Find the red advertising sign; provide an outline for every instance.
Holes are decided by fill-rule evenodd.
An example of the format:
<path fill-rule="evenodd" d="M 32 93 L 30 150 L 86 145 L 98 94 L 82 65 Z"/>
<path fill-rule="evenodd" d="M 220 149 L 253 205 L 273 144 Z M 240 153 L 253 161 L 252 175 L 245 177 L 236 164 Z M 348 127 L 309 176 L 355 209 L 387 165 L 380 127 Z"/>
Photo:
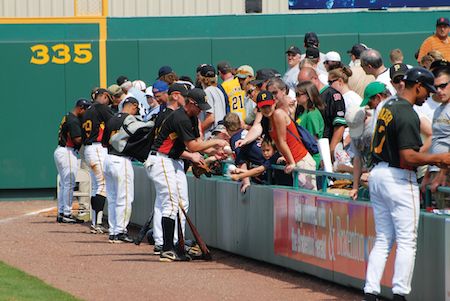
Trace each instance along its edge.
<path fill-rule="evenodd" d="M 365 279 L 365 273 L 369 252 L 373 245 L 375 232 L 374 227 L 372 209 L 368 204 L 344 201 L 297 192 L 282 190 L 274 190 L 274 244 L 275 254 L 287 257 L 332 271 L 338 272 L 359 279 Z M 382 285 L 391 286 L 393 259 L 392 253 L 387 263 Z"/>

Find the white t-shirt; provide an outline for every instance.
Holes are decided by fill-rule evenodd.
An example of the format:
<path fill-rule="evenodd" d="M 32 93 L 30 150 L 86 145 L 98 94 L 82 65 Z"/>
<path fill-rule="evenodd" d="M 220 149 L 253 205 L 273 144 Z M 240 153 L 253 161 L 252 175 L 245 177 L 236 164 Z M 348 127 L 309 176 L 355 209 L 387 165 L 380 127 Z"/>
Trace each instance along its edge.
<path fill-rule="evenodd" d="M 210 134 L 210 130 L 216 127 L 219 121 L 223 120 L 226 114 L 225 97 L 222 91 L 218 87 L 214 86 L 210 86 L 204 89 L 207 96 L 207 101 L 211 108 L 205 112 L 205 116 L 202 120 L 206 119 L 206 113 L 210 113 L 214 114 L 214 123 L 209 128 L 205 130 L 205 138 L 208 138 Z"/>
<path fill-rule="evenodd" d="M 430 122 L 431 123 L 432 122 L 434 113 L 436 109 L 440 106 L 440 103 L 433 100 L 431 96 L 425 100 L 425 102 L 420 106 L 414 105 L 413 107 L 419 117 L 423 117 L 427 118 Z"/>
<path fill-rule="evenodd" d="M 377 76 L 379 77 L 376 77 L 376 81 L 384 83 L 391 93 L 392 96 L 396 95 L 397 93 L 396 89 L 392 86 L 389 70 L 389 68 L 385 68 L 387 69 L 382 73 Z"/>
<path fill-rule="evenodd" d="M 346 109 L 355 106 L 359 107 L 362 101 L 362 99 L 360 95 L 355 92 L 351 90 L 349 90 L 349 91 L 343 94 L 342 93 L 344 100 Z"/>
<path fill-rule="evenodd" d="M 146 115 L 147 115 L 150 110 L 150 106 L 148 105 L 147 98 L 144 92 L 143 92 L 139 90 L 134 87 L 131 87 L 128 91 L 125 98 L 119 103 L 118 108 L 119 112 L 121 112 L 123 107 L 123 103 L 126 98 L 129 97 L 134 97 L 139 103 L 139 116 L 144 120 Z"/>
<path fill-rule="evenodd" d="M 298 83 L 298 75 L 300 70 L 298 65 L 297 65 L 287 70 L 283 77 L 283 81 L 285 82 L 289 89 L 291 89 L 295 90 L 296 86 Z"/>

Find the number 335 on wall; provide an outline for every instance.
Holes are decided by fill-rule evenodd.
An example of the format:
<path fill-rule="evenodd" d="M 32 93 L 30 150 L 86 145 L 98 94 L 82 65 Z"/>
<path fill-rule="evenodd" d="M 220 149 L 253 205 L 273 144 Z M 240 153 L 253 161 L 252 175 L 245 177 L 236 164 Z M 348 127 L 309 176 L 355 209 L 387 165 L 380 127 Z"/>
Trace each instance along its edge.
<path fill-rule="evenodd" d="M 46 45 L 42 44 L 33 45 L 30 48 L 33 54 L 30 60 L 31 64 L 43 65 L 50 62 L 56 64 L 68 64 L 71 60 L 75 63 L 80 64 L 87 64 L 92 60 L 91 43 L 82 43 L 78 44 L 75 44 L 74 43 L 72 53 L 69 45 L 63 44 L 57 44 L 50 47 Z"/>

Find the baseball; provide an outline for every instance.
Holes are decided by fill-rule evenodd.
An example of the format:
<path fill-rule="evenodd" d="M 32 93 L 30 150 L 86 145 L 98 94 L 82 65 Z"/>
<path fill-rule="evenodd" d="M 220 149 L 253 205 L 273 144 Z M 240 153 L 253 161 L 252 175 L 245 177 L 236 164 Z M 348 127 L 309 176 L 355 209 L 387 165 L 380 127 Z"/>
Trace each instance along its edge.
<path fill-rule="evenodd" d="M 237 167 L 235 165 L 231 164 L 228 166 L 228 171 L 231 172 L 235 171 Z"/>
<path fill-rule="evenodd" d="M 226 145 L 223 149 L 226 154 L 231 154 L 232 152 L 232 150 L 230 146 L 228 145 Z"/>

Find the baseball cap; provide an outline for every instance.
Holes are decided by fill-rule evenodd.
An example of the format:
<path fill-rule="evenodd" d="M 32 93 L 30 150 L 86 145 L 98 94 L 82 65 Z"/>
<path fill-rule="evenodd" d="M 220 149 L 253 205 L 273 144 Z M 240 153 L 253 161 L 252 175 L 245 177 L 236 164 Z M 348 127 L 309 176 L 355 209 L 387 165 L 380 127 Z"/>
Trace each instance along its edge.
<path fill-rule="evenodd" d="M 147 88 L 145 83 L 141 80 L 134 80 L 136 81 L 132 81 L 134 82 L 132 83 L 135 88 L 141 91 L 147 90 L 145 89 Z"/>
<path fill-rule="evenodd" d="M 163 76 L 173 72 L 173 69 L 169 66 L 163 66 L 159 69 L 158 74 L 158 78 L 162 77 Z"/>
<path fill-rule="evenodd" d="M 259 93 L 257 96 L 257 100 L 256 100 L 258 108 L 261 108 L 265 106 L 270 106 L 274 104 L 275 102 L 273 95 L 271 92 L 263 90 L 264 91 L 259 92 Z"/>
<path fill-rule="evenodd" d="M 298 55 L 302 54 L 301 53 L 300 49 L 296 46 L 293 45 L 289 47 L 286 51 L 286 53 L 300 54 Z"/>
<path fill-rule="evenodd" d="M 420 67 L 415 67 L 410 69 L 404 74 L 403 81 L 420 83 L 429 91 L 427 92 L 436 93 L 436 89 L 434 86 L 434 77 L 432 73 L 428 70 L 424 68 Z"/>
<path fill-rule="evenodd" d="M 446 69 L 450 72 L 450 63 L 446 60 L 438 60 L 436 61 L 435 61 L 431 64 L 430 69 L 433 73 L 436 76 L 441 70 Z"/>
<path fill-rule="evenodd" d="M 187 97 L 196 102 L 199 108 L 204 111 L 207 110 L 211 109 L 211 106 L 207 103 L 206 98 L 206 94 L 203 90 L 198 88 L 195 88 L 188 91 Z"/>
<path fill-rule="evenodd" d="M 362 135 L 364 131 L 365 121 L 365 111 L 363 108 L 356 106 L 351 106 L 350 108 L 346 109 L 345 118 L 347 125 L 349 129 L 349 134 L 351 138 L 358 138 Z"/>
<path fill-rule="evenodd" d="M 89 108 L 92 104 L 93 103 L 88 100 L 83 98 L 79 99 L 78 99 L 75 106 L 78 107 L 85 109 Z"/>
<path fill-rule="evenodd" d="M 202 66 L 199 71 L 201 76 L 206 77 L 214 77 L 216 76 L 216 72 L 214 67 L 211 65 L 206 64 Z"/>
<path fill-rule="evenodd" d="M 217 70 L 224 74 L 232 71 L 232 68 L 229 62 L 224 61 L 217 63 Z"/>
<path fill-rule="evenodd" d="M 130 80 L 125 76 L 119 76 L 116 80 L 117 85 L 121 86 L 124 83 Z"/>
<path fill-rule="evenodd" d="M 169 86 L 168 85 L 165 81 L 159 80 L 153 84 L 153 88 L 152 90 L 154 94 L 161 92 L 167 92 L 169 90 Z"/>
<path fill-rule="evenodd" d="M 110 91 L 106 89 L 102 88 L 100 88 L 96 90 L 93 95 L 93 99 L 94 99 L 99 95 L 103 95 L 101 94 L 107 93 L 108 98 L 112 101 L 112 95 Z"/>
<path fill-rule="evenodd" d="M 402 63 L 397 63 L 390 67 L 389 71 L 390 75 L 390 77 L 393 81 L 397 76 L 403 76 L 406 72 L 409 69 L 407 65 Z"/>
<path fill-rule="evenodd" d="M 439 17 L 441 18 L 438 18 L 436 22 L 436 26 L 438 26 L 443 25 L 450 26 L 450 24 L 449 19 L 444 17 Z"/>
<path fill-rule="evenodd" d="M 145 91 L 145 95 L 147 96 L 154 97 L 153 91 L 153 87 L 151 86 L 149 86 Z"/>
<path fill-rule="evenodd" d="M 139 105 L 139 103 L 137 99 L 133 97 L 129 96 L 131 97 L 128 97 L 124 100 L 122 104 L 123 106 L 123 107 L 128 104 L 134 104 Z"/>
<path fill-rule="evenodd" d="M 384 83 L 376 81 L 369 83 L 366 87 L 364 91 L 364 97 L 361 103 L 360 107 L 365 107 L 368 103 L 371 97 L 372 97 L 380 93 L 382 93 L 386 91 L 386 86 Z"/>
<path fill-rule="evenodd" d="M 331 52 L 326 53 L 324 61 L 332 61 L 341 62 L 341 58 L 338 52 L 333 51 L 329 51 Z"/>
<path fill-rule="evenodd" d="M 110 86 L 109 85 L 108 89 L 113 96 L 114 94 L 114 96 L 118 94 L 122 93 L 122 90 L 120 86 L 116 84 L 114 84 Z"/>
<path fill-rule="evenodd" d="M 198 73 L 199 73 L 201 68 L 206 65 L 209 65 L 205 63 L 203 64 L 201 64 L 197 66 L 196 71 Z"/>
<path fill-rule="evenodd" d="M 168 92 L 169 96 L 170 95 L 174 92 L 179 92 L 181 95 L 186 97 L 188 94 L 188 89 L 185 84 L 179 83 L 174 83 L 169 87 Z"/>
<path fill-rule="evenodd" d="M 367 49 L 364 45 L 360 44 L 355 44 L 351 49 L 347 51 L 348 54 L 352 54 L 357 58 L 359 58 L 362 52 L 366 50 Z"/>
<path fill-rule="evenodd" d="M 246 78 L 249 76 L 254 77 L 254 70 L 251 66 L 247 65 L 241 65 L 236 71 L 236 76 L 240 78 Z"/>
<path fill-rule="evenodd" d="M 260 85 L 264 82 L 272 78 L 277 77 L 281 77 L 280 73 L 274 69 L 268 68 L 264 68 L 256 71 L 256 79 L 251 81 L 250 80 L 250 84 L 259 86 Z"/>
<path fill-rule="evenodd" d="M 314 47 L 308 47 L 306 50 L 306 52 L 305 57 L 309 59 L 315 59 L 319 58 L 320 54 L 319 49 Z"/>
<path fill-rule="evenodd" d="M 306 47 L 318 47 L 319 43 L 319 40 L 316 34 L 317 33 L 311 32 L 307 32 L 309 33 L 305 33 L 304 39 L 304 43 Z"/>

